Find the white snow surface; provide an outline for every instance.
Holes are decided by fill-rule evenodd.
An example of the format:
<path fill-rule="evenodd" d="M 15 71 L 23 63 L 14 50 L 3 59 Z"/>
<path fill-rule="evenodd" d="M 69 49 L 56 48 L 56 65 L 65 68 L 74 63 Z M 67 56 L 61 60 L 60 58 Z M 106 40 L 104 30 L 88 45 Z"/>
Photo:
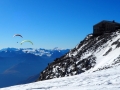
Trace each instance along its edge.
<path fill-rule="evenodd" d="M 112 43 L 118 40 L 119 40 L 120 36 L 120 34 L 117 34 L 117 36 L 111 39 L 113 40 L 111 42 L 109 41 L 103 45 L 107 47 L 101 49 L 98 53 L 96 52 L 94 52 L 94 55 L 98 58 L 96 60 L 96 64 L 94 68 L 91 70 L 94 71 L 98 69 L 103 67 L 113 65 L 111 64 L 115 62 L 114 61 L 118 56 L 119 58 L 120 53 L 118 52 L 120 52 L 120 48 L 116 48 L 115 49 L 116 45 L 112 45 Z M 108 54 L 104 56 L 104 54 L 111 48 L 112 49 Z"/>
<path fill-rule="evenodd" d="M 88 72 L 83 73 L 79 75 L 72 76 L 60 78 L 56 78 L 54 79 L 41 81 L 27 84 L 13 86 L 4 88 L 0 88 L 0 90 L 120 90 L 120 65 L 117 65 L 112 68 L 111 68 L 104 70 L 93 72 L 92 73 Z"/>

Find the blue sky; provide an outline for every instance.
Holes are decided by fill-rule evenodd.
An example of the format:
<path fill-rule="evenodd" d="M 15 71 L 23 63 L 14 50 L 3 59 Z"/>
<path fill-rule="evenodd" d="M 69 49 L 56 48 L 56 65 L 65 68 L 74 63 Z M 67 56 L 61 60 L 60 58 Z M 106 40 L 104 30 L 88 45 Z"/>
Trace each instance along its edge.
<path fill-rule="evenodd" d="M 71 49 L 75 47 L 80 41 L 84 39 L 86 35 L 92 33 L 93 31 L 93 25 L 101 21 L 102 20 L 115 20 L 116 22 L 120 22 L 120 0 L 70 0 L 0 0 L 0 33 L 1 31 L 0 40 L 0 48 L 12 47 L 19 48 L 42 48 L 51 49 L 55 47 L 64 48 L 69 48 Z M 23 45 L 19 45 L 22 40 L 31 40 L 34 44 L 33 46 L 29 43 L 24 43 Z M 14 34 L 20 34 L 24 37 L 23 38 L 17 37 L 12 38 Z"/>

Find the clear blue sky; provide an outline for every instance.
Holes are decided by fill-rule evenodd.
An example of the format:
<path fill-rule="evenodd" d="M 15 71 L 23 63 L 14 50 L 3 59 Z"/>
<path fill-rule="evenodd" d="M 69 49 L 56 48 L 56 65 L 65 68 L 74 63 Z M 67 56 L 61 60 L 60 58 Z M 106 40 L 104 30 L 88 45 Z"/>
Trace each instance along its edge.
<path fill-rule="evenodd" d="M 71 49 L 75 47 L 80 41 L 84 39 L 86 35 L 92 33 L 93 31 L 93 25 L 97 23 L 102 20 L 114 20 L 118 22 L 120 22 L 120 0 L 0 0 L 0 34 L 1 32 L 0 39 L 0 48 L 12 47 L 19 48 L 42 48 L 51 49 L 55 47 L 64 48 L 69 48 Z M 24 43 L 23 45 L 19 45 L 22 40 L 31 40 L 34 44 L 33 46 L 29 43 Z M 13 38 L 12 36 L 15 34 L 20 34 L 24 37 L 23 38 L 17 37 Z"/>

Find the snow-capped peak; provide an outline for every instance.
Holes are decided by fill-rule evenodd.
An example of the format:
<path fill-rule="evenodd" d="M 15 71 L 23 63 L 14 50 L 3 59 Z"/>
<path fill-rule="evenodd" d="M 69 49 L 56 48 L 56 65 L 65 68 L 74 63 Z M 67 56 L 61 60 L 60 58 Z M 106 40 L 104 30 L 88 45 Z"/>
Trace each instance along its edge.
<path fill-rule="evenodd" d="M 75 48 L 71 49 L 70 52 L 61 57 L 54 60 L 46 69 L 42 71 L 40 75 L 39 80 L 43 80 L 55 78 L 61 77 L 70 76 L 82 73 L 83 72 L 90 71 L 88 72 L 93 72 L 107 68 L 113 67 L 115 65 L 120 63 L 120 59 L 119 61 L 120 55 L 120 36 L 120 31 L 115 31 L 117 32 L 113 32 L 106 34 L 95 36 L 91 34 L 87 35 L 85 39 L 78 44 Z"/>

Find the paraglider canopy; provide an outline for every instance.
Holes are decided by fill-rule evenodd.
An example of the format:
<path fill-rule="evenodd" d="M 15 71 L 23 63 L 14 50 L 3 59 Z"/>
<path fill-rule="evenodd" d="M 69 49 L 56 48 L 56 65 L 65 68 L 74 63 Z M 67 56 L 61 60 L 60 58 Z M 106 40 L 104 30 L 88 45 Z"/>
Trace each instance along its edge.
<path fill-rule="evenodd" d="M 21 42 L 21 46 L 24 42 L 30 42 L 33 46 L 33 43 L 29 40 L 24 40 Z"/>
<path fill-rule="evenodd" d="M 14 34 L 16 35 L 13 35 L 13 37 L 18 36 L 22 37 L 23 39 L 22 35 L 18 34 Z"/>

